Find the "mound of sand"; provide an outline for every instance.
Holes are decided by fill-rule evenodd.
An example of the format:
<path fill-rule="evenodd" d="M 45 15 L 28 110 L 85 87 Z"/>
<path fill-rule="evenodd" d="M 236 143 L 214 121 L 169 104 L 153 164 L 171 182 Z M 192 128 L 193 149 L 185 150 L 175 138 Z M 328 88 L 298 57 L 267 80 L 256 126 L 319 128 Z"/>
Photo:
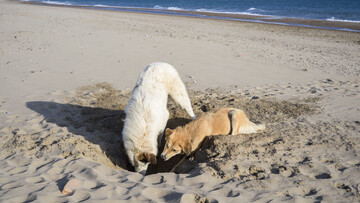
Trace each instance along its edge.
<path fill-rule="evenodd" d="M 278 99 L 268 92 L 278 92 L 279 87 L 268 87 L 249 90 L 241 90 L 234 87 L 227 91 L 220 89 L 210 89 L 203 91 L 188 90 L 195 114 L 199 116 L 207 112 L 211 112 L 225 106 L 236 107 L 244 110 L 252 121 L 266 123 L 267 128 L 265 132 L 256 134 L 229 136 L 213 136 L 205 139 L 200 149 L 177 168 L 176 173 L 192 177 L 211 176 L 231 188 L 248 188 L 252 191 L 263 190 L 276 193 L 282 200 L 296 196 L 310 197 L 319 201 L 323 197 L 317 194 L 336 190 L 338 195 L 348 198 L 359 198 L 359 180 L 347 178 L 360 175 L 358 155 L 360 139 L 358 135 L 360 123 L 356 121 L 326 121 L 318 119 L 324 110 L 321 106 L 323 95 L 315 94 L 310 90 L 302 97 Z M 28 102 L 27 107 L 38 113 L 24 128 L 2 128 L 4 142 L 2 144 L 4 155 L 10 157 L 19 153 L 30 159 L 50 159 L 56 157 L 61 160 L 80 160 L 84 158 L 117 170 L 134 171 L 122 147 L 121 133 L 125 117 L 124 110 L 131 93 L 117 90 L 106 82 L 77 88 L 74 95 L 67 97 L 64 103 L 38 101 Z M 167 127 L 172 128 L 187 124 L 190 120 L 185 111 L 169 100 L 168 108 L 170 112 L 170 116 Z M 147 175 L 168 173 L 183 157 L 177 156 L 166 162 L 158 157 L 158 163 L 149 167 Z M 240 193 L 227 189 L 218 189 L 222 193 L 228 191 L 227 197 L 237 197 Z M 175 198 L 201 199 L 202 195 L 189 197 L 181 195 Z M 62 184 L 73 177 L 68 175 Z M 291 189 L 287 189 L 288 185 L 296 185 Z M 285 92 L 286 88 L 282 88 L 280 92 Z M 86 182 L 83 176 L 81 181 Z"/>
<path fill-rule="evenodd" d="M 35 101 L 26 103 L 28 107 L 42 115 L 45 119 L 38 124 L 34 124 L 33 128 L 40 127 L 44 129 L 50 129 L 40 132 L 27 132 L 20 130 L 13 131 L 14 136 L 4 146 L 10 153 L 14 153 L 18 150 L 25 151 L 28 156 L 41 157 L 45 155 L 53 155 L 60 154 L 60 157 L 66 158 L 70 157 L 73 158 L 84 157 L 99 163 L 115 168 L 120 168 L 132 170 L 128 162 L 122 147 L 121 134 L 125 117 L 124 110 L 130 96 L 130 92 L 124 93 L 115 89 L 109 83 L 101 83 L 91 86 L 85 86 L 77 89 L 74 96 L 67 99 L 68 103 L 63 104 L 52 102 Z M 272 99 L 263 99 L 258 96 L 243 97 L 243 95 L 234 93 L 223 93 L 219 90 L 209 90 L 204 92 L 198 91 L 190 91 L 189 94 L 191 99 L 195 114 L 199 116 L 207 112 L 214 111 L 225 106 L 229 106 L 244 109 L 249 116 L 251 120 L 264 122 L 271 126 L 272 123 L 281 122 L 288 119 L 316 113 L 318 108 L 315 102 L 320 99 L 318 97 L 303 99 L 294 99 L 294 101 L 279 101 Z M 171 113 L 167 127 L 171 128 L 175 128 L 180 125 L 184 125 L 190 121 L 185 111 L 175 105 L 170 99 L 169 108 Z M 175 159 L 170 164 L 160 161 L 156 166 L 152 166 L 148 173 L 169 172 L 173 166 L 179 160 Z"/>

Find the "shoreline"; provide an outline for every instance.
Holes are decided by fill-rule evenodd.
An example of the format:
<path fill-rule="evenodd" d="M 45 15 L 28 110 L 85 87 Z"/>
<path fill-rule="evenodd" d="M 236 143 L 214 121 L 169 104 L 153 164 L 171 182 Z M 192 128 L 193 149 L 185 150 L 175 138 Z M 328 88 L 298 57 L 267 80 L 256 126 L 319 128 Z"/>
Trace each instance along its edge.
<path fill-rule="evenodd" d="M 156 9 L 147 8 L 129 7 L 120 7 L 102 6 L 80 5 L 66 5 L 45 3 L 41 2 L 29 1 L 24 1 L 16 0 L 16 2 L 27 4 L 61 7 L 77 8 L 97 10 L 113 11 L 120 12 L 142 13 L 160 15 L 164 15 L 177 16 L 198 18 L 207 19 L 220 20 L 233 21 L 255 23 L 271 24 L 276 25 L 290 26 L 303 27 L 317 29 L 334 30 L 339 31 L 356 32 L 360 32 L 360 23 L 350 22 L 333 21 L 312 19 L 292 18 L 287 17 L 271 16 L 257 15 L 235 14 L 224 13 L 206 12 L 194 11 L 178 10 Z"/>

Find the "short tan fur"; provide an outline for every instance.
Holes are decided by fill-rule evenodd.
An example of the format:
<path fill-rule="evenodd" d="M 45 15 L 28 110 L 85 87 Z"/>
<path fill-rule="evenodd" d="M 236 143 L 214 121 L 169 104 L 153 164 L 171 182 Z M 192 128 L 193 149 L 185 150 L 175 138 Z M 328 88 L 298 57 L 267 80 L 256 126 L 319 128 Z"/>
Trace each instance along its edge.
<path fill-rule="evenodd" d="M 184 154 L 188 155 L 196 149 L 206 136 L 217 135 L 231 135 L 255 133 L 265 129 L 265 124 L 260 124 L 258 125 L 250 121 L 242 110 L 234 108 L 222 108 L 214 113 L 209 113 L 191 122 L 184 126 L 180 126 L 173 130 L 167 128 L 165 132 L 165 141 L 166 141 L 164 149 L 161 155 L 163 159 L 167 160 L 174 156 L 178 154 Z"/>

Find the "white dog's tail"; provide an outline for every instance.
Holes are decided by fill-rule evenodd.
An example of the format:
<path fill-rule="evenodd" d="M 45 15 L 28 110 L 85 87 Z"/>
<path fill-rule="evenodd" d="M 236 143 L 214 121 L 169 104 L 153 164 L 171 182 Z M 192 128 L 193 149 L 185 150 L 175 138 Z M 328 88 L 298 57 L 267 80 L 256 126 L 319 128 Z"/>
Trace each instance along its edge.
<path fill-rule="evenodd" d="M 247 117 L 245 113 L 241 110 L 237 109 L 232 109 L 234 110 L 229 111 L 229 117 L 231 120 L 232 130 L 231 135 L 243 134 L 247 134 L 256 133 L 260 131 L 265 130 L 265 124 L 256 124 L 250 121 Z"/>

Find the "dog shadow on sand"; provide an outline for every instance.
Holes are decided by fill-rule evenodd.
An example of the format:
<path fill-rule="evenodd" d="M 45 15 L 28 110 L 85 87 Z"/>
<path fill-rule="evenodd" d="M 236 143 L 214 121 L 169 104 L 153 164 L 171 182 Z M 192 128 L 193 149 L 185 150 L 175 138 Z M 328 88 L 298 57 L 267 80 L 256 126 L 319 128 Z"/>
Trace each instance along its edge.
<path fill-rule="evenodd" d="M 26 102 L 26 106 L 30 109 L 42 115 L 47 123 L 53 123 L 60 127 L 66 127 L 69 133 L 82 136 L 93 145 L 98 145 L 103 153 L 104 154 L 95 154 L 101 156 L 106 156 L 105 158 L 109 159 L 114 166 L 134 172 L 134 168 L 130 163 L 123 147 L 121 133 L 123 128 L 125 117 L 125 113 L 123 109 L 115 110 L 97 107 L 92 107 L 70 104 L 63 104 L 54 102 L 40 101 Z M 157 160 L 157 164 L 149 166 L 147 174 L 153 174 L 161 172 L 170 172 L 173 167 L 182 159 L 182 156 L 175 157 L 171 160 L 164 162 L 158 155 Z M 184 118 L 173 118 L 168 121 L 167 127 L 175 128 L 180 125 L 184 125 L 192 120 Z M 94 154 L 90 154 L 88 158 L 86 153 L 82 153 L 82 156 L 94 161 Z M 78 142 L 74 150 L 81 150 L 83 146 L 77 146 L 85 143 Z M 159 146 L 159 155 L 161 152 L 164 146 Z M 59 137 L 57 142 L 62 142 L 63 139 Z M 77 153 L 69 153 L 73 155 Z"/>

